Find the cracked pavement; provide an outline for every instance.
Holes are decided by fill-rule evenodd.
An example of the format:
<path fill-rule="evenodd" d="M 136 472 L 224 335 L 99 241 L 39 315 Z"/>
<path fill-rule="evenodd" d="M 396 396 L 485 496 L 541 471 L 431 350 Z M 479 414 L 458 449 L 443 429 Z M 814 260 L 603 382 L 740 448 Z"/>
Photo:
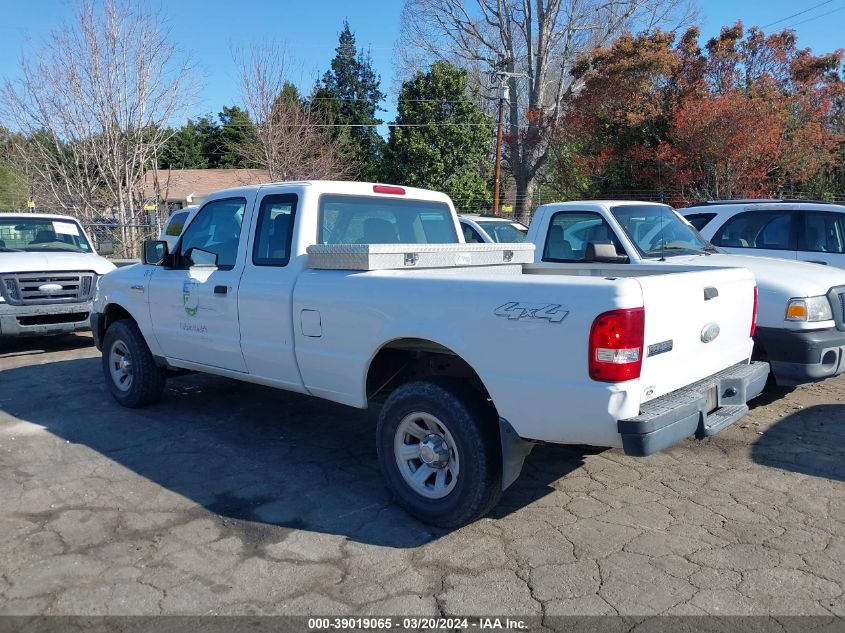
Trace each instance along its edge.
<path fill-rule="evenodd" d="M 489 517 L 454 532 L 431 529 L 408 517 L 390 501 L 378 471 L 374 446 L 375 415 L 293 394 L 198 374 L 172 379 L 160 405 L 140 410 L 123 409 L 111 400 L 101 376 L 99 356 L 87 335 L 0 342 L 0 614 L 122 615 L 126 614 L 539 615 L 772 614 L 845 615 L 845 376 L 800 389 L 784 397 L 763 399 L 741 422 L 703 443 L 690 440 L 649 458 L 630 458 L 619 451 L 542 445 L 529 456 L 522 474 Z"/>

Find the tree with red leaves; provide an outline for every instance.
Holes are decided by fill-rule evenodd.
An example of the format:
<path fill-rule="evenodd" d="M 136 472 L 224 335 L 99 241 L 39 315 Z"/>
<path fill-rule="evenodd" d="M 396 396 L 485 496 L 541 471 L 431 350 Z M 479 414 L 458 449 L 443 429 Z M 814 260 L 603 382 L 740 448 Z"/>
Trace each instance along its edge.
<path fill-rule="evenodd" d="M 587 169 L 592 193 L 638 188 L 668 191 L 685 201 L 697 198 L 757 197 L 793 193 L 836 166 L 845 137 L 842 133 L 842 116 L 845 87 L 839 72 L 843 51 L 817 56 L 799 46 L 792 30 L 768 35 L 755 27 L 746 32 L 739 22 L 707 42 L 703 51 L 698 46 L 699 31 L 690 28 L 676 43 L 673 34 L 657 33 L 620 38 L 610 49 L 596 51 L 573 71 L 583 79 L 584 89 L 572 101 L 566 117 L 558 123 L 557 148 L 577 146 L 584 155 L 581 161 L 556 162 L 558 170 Z M 558 174 L 558 182 L 577 180 L 570 175 Z"/>

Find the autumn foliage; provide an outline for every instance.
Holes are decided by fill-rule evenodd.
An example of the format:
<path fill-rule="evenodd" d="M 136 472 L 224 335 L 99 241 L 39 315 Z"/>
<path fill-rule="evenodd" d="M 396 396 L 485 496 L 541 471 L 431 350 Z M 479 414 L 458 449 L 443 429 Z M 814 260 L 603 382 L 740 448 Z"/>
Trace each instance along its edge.
<path fill-rule="evenodd" d="M 843 104 L 845 89 L 840 73 L 842 51 L 820 56 L 798 47 L 793 31 L 767 35 L 755 28 L 745 31 L 739 22 L 698 48 L 699 31 L 691 28 L 677 39 L 671 32 L 622 37 L 610 49 L 595 51 L 572 71 L 582 87 L 570 103 L 567 115 L 556 125 L 557 179 L 569 183 L 579 181 L 573 170 L 580 170 L 581 182 L 594 193 L 637 188 L 664 191 L 682 201 L 693 199 L 774 196 L 806 188 L 838 165 L 843 145 Z"/>

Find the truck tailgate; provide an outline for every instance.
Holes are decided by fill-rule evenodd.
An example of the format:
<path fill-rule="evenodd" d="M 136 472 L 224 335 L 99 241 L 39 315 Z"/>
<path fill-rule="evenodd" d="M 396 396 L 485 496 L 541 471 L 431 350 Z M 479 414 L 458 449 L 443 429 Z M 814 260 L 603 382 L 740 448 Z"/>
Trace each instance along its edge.
<path fill-rule="evenodd" d="M 646 316 L 642 371 L 640 381 L 642 402 L 650 400 L 707 377 L 750 357 L 752 348 L 750 335 L 754 305 L 754 276 L 746 269 L 710 269 L 671 274 L 636 277 L 642 288 Z"/>

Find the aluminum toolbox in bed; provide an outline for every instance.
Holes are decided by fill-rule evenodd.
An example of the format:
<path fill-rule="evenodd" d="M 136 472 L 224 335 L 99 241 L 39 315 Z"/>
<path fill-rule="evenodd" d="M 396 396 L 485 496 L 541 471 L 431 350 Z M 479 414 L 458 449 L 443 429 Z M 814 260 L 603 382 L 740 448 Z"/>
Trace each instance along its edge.
<path fill-rule="evenodd" d="M 500 264 L 521 264 L 533 262 L 535 245 L 528 243 L 508 244 L 348 244 L 312 245 L 307 248 L 309 267 L 314 269 L 375 270 L 437 268 L 445 268 L 471 266 L 488 266 Z"/>

